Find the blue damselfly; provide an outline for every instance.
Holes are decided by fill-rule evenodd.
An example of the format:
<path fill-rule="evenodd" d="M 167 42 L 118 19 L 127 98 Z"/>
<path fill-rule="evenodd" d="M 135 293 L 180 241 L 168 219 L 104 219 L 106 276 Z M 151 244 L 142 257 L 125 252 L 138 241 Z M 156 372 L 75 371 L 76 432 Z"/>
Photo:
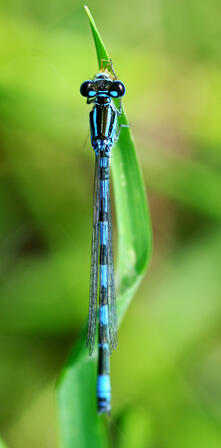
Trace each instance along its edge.
<path fill-rule="evenodd" d="M 121 126 L 118 122 L 118 118 L 121 114 L 121 102 L 118 110 L 113 99 L 122 97 L 125 93 L 125 85 L 117 79 L 111 61 L 103 61 L 105 66 L 100 71 L 93 80 L 87 80 L 80 87 L 81 94 L 87 98 L 87 104 L 94 104 L 90 117 L 91 144 L 95 152 L 95 165 L 93 211 L 93 229 L 91 259 L 90 293 L 88 329 L 87 344 L 90 356 L 93 351 L 95 341 L 97 317 L 98 314 L 98 366 L 97 389 L 97 404 L 99 413 L 109 413 L 111 406 L 110 363 L 110 354 L 117 345 L 117 323 L 116 300 L 114 277 L 112 241 L 111 207 L 110 200 L 110 161 L 111 149 L 118 138 Z M 99 305 L 97 299 L 99 295 Z"/>

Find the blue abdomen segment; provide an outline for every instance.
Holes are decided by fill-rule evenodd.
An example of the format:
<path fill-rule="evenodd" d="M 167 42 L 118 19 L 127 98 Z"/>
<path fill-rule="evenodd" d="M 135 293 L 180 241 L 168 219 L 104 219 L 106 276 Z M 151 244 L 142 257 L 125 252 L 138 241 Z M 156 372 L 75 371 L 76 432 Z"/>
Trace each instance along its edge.
<path fill-rule="evenodd" d="M 106 288 L 107 288 L 108 284 L 107 286 L 107 278 L 108 274 L 107 269 L 107 265 L 100 265 L 100 286 Z"/>
<path fill-rule="evenodd" d="M 108 305 L 102 305 L 101 307 L 100 305 L 99 312 L 99 320 L 102 326 L 103 325 L 108 325 Z"/>
<path fill-rule="evenodd" d="M 108 236 L 108 222 L 106 221 L 101 221 L 100 224 L 100 245 L 102 245 L 107 246 Z"/>
<path fill-rule="evenodd" d="M 100 413 L 106 413 L 110 412 L 111 408 L 111 402 L 110 404 L 111 396 L 111 392 L 110 375 L 108 374 L 101 374 L 103 375 L 98 375 L 97 382 L 97 391 L 98 411 Z"/>

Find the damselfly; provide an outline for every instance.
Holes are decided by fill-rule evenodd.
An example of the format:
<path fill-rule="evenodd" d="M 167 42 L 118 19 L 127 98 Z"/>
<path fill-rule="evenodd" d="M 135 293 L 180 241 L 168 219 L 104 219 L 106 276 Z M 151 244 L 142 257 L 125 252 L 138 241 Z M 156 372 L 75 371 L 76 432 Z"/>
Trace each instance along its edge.
<path fill-rule="evenodd" d="M 118 118 L 121 114 L 121 103 L 118 110 L 114 102 L 114 98 L 121 98 L 125 93 L 125 85 L 117 79 L 111 62 L 105 61 L 106 67 L 97 74 L 94 79 L 85 81 L 80 88 L 81 94 L 87 98 L 87 104 L 94 103 L 94 107 L 90 113 L 90 121 L 91 141 L 95 154 L 95 164 L 93 212 L 93 227 L 90 284 L 90 295 L 88 329 L 87 344 L 90 356 L 93 351 L 95 340 L 97 316 L 98 313 L 98 366 L 97 389 L 97 404 L 99 413 L 109 413 L 111 406 L 110 363 L 110 354 L 117 345 L 117 321 L 112 244 L 112 230 L 110 196 L 110 161 L 111 149 L 118 138 L 121 126 L 118 122 Z M 99 294 L 99 306 L 97 299 Z"/>

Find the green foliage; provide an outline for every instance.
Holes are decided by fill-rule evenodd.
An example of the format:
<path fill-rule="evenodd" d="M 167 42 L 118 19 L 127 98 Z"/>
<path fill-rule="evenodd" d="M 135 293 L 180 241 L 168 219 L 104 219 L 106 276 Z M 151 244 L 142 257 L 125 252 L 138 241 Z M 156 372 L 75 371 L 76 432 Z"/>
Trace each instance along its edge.
<path fill-rule="evenodd" d="M 7 448 L 4 442 L 0 439 L 0 448 Z"/>
<path fill-rule="evenodd" d="M 141 280 L 150 257 L 151 247 L 151 230 L 145 194 L 134 145 L 130 130 L 126 128 L 121 130 L 121 135 L 114 151 L 112 169 L 114 184 L 117 223 L 119 235 L 118 254 L 118 263 L 119 285 L 117 292 L 118 314 L 120 320 L 127 308 Z M 61 429 L 65 448 L 74 446 L 85 447 L 103 447 L 107 444 L 105 431 L 101 432 L 101 420 L 96 411 L 96 359 L 90 359 L 85 349 L 85 331 L 64 369 L 59 385 L 59 406 Z M 109 58 L 89 10 L 86 8 L 91 26 L 98 58 L 98 65 L 101 66 L 101 60 Z M 124 110 L 122 116 L 122 123 L 127 124 Z M 81 430 L 87 428 L 86 432 Z"/>

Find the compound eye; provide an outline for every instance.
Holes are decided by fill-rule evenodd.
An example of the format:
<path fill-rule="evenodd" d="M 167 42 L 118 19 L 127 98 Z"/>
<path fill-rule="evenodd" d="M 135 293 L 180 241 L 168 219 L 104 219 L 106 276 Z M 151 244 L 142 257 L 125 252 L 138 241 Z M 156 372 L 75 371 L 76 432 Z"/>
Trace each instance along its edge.
<path fill-rule="evenodd" d="M 89 80 L 87 81 L 86 81 L 81 84 L 80 91 L 81 95 L 85 97 L 92 97 L 96 95 L 95 85 L 94 85 L 93 81 Z"/>
<path fill-rule="evenodd" d="M 114 80 L 110 89 L 109 94 L 114 98 L 118 98 L 124 96 L 126 90 L 124 85 L 123 82 L 116 80 L 115 81 Z"/>

